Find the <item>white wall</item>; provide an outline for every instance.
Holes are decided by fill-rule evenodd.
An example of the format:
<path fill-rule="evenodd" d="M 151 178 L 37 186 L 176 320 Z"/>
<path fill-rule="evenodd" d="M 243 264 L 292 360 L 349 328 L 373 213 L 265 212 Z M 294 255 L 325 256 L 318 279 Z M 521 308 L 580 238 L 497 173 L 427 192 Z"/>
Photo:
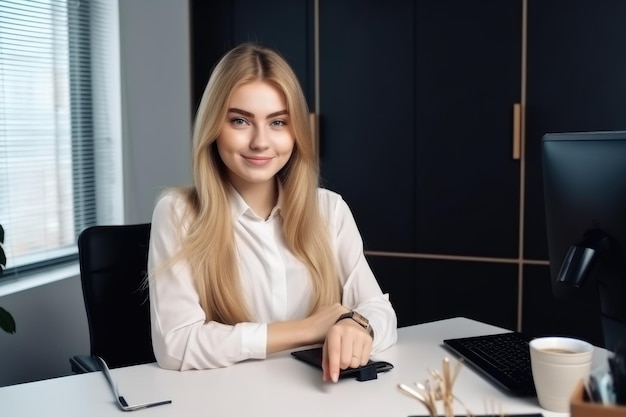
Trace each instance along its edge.
<path fill-rule="evenodd" d="M 166 186 L 189 184 L 191 180 L 190 158 L 191 138 L 191 84 L 189 26 L 189 8 L 186 0 L 120 0 L 120 18 L 123 114 L 123 120 L 125 187 L 125 223 L 138 223 L 150 221 L 155 199 Z"/>
<path fill-rule="evenodd" d="M 122 114 L 124 151 L 125 213 L 126 223 L 150 222 L 154 201 L 164 187 L 190 183 L 190 133 L 191 119 L 189 9 L 187 0 L 119 0 L 121 45 Z M 88 331 L 79 277 L 73 277 L 1 297 L 0 304 L 14 315 L 17 323 L 17 334 L 10 335 L 0 332 L 0 386 L 66 375 L 70 373 L 68 358 L 74 354 L 89 353 Z"/>

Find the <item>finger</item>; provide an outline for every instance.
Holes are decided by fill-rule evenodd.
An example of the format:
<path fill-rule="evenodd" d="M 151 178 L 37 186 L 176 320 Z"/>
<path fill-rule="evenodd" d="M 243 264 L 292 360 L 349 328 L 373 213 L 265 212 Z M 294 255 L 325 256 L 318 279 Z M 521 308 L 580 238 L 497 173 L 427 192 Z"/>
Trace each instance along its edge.
<path fill-rule="evenodd" d="M 340 363 L 340 369 L 346 369 L 350 367 L 354 367 L 353 363 L 357 358 L 360 363 L 360 351 L 354 353 L 353 343 L 346 340 L 346 338 L 342 338 L 341 348 Z"/>
<path fill-rule="evenodd" d="M 354 368 L 360 366 L 366 365 L 368 361 L 369 357 L 365 348 L 365 346 L 362 341 L 357 338 L 353 341 L 352 352 L 353 363 L 350 366 Z M 356 361 L 356 363 L 353 362 Z"/>
<path fill-rule="evenodd" d="M 364 348 L 360 349 L 359 360 L 359 366 L 366 366 L 369 361 L 369 354 L 368 349 Z"/>
<path fill-rule="evenodd" d="M 360 366 L 361 366 L 361 362 L 362 360 L 360 355 L 355 352 L 354 351 L 350 364 L 350 368 L 356 368 Z"/>
<path fill-rule="evenodd" d="M 341 358 L 342 354 L 341 349 L 341 339 L 340 335 L 335 332 L 331 331 L 328 335 L 325 343 L 326 349 L 328 368 L 328 374 L 330 378 L 333 382 L 337 382 L 338 380 L 341 363 Z"/>
<path fill-rule="evenodd" d="M 367 364 L 370 359 L 371 353 L 371 349 L 372 345 L 371 343 L 371 339 L 367 340 L 366 341 L 362 348 L 361 359 L 361 365 L 363 366 Z"/>
<path fill-rule="evenodd" d="M 322 349 L 322 363 L 323 377 L 323 381 L 328 381 L 330 378 L 329 366 L 328 361 L 328 356 L 326 342 L 325 342 Z"/>

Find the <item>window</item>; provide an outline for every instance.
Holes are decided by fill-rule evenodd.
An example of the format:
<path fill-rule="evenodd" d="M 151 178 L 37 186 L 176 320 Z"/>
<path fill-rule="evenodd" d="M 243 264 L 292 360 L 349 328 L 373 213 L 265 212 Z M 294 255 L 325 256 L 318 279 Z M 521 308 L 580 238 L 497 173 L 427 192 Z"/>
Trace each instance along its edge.
<path fill-rule="evenodd" d="M 122 218 L 119 70 L 117 23 L 117 2 L 112 0 L 0 0 L 0 222 L 5 230 L 5 250 L 8 261 L 4 277 L 76 258 L 76 237 L 86 226 L 120 222 Z"/>

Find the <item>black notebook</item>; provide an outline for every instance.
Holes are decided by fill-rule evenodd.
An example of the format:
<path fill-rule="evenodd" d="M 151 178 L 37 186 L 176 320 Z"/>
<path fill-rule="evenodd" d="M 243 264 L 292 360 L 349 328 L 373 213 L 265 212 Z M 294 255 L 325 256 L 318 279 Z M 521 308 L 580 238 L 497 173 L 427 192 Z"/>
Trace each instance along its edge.
<path fill-rule="evenodd" d="M 340 371 L 339 377 L 340 379 L 353 377 L 360 381 L 364 381 L 378 378 L 377 374 L 381 372 L 386 372 L 394 368 L 391 363 L 383 361 L 375 361 L 369 360 L 367 365 L 361 366 L 357 368 L 348 368 Z M 321 370 L 322 368 L 322 347 L 317 347 L 296 351 L 291 352 L 291 355 L 300 360 Z"/>
<path fill-rule="evenodd" d="M 536 393 L 533 381 L 530 360 L 529 342 L 531 338 L 517 332 L 509 332 L 491 335 L 452 339 L 447 339 L 443 341 L 445 347 L 461 358 L 471 367 L 477 370 L 503 390 L 511 394 L 521 396 L 534 396 Z"/>

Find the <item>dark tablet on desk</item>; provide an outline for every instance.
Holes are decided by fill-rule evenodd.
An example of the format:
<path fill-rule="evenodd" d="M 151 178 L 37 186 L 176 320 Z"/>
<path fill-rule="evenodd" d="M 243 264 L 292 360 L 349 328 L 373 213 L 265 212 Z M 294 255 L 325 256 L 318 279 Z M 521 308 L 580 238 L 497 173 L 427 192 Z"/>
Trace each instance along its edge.
<path fill-rule="evenodd" d="M 391 363 L 383 361 L 375 361 L 369 360 L 366 365 L 355 368 L 349 368 L 340 371 L 339 379 L 353 377 L 360 381 L 365 381 L 377 378 L 377 374 L 380 372 L 385 372 L 393 369 L 393 365 Z M 315 367 L 321 370 L 322 368 L 322 347 L 313 348 L 290 352 L 295 358 Z"/>

